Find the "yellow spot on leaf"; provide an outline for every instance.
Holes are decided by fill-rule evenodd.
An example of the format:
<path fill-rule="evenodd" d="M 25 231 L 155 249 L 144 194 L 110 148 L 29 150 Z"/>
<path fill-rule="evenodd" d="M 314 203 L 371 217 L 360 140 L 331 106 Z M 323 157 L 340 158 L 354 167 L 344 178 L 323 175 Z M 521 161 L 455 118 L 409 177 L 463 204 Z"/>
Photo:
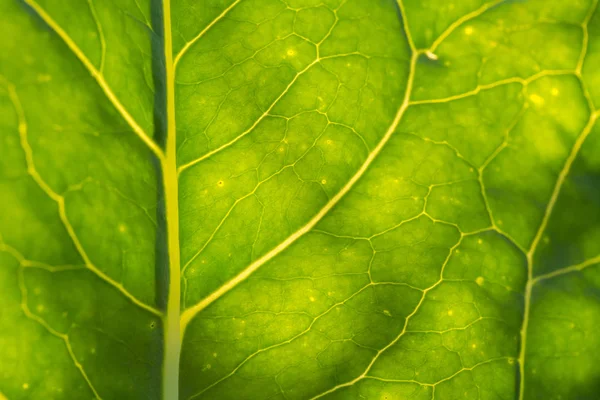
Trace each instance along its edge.
<path fill-rule="evenodd" d="M 474 30 L 471 26 L 467 26 L 464 30 L 464 33 L 467 35 L 472 35 L 474 31 Z"/>
<path fill-rule="evenodd" d="M 554 96 L 558 96 L 560 92 L 559 91 L 557 88 L 552 88 L 551 90 L 551 94 Z"/>
<path fill-rule="evenodd" d="M 542 106 L 545 102 L 544 98 L 536 94 L 531 94 L 529 97 L 530 101 L 535 105 L 538 106 Z"/>
<path fill-rule="evenodd" d="M 450 310 L 447 312 L 448 316 L 452 316 L 453 314 L 453 310 Z"/>
<path fill-rule="evenodd" d="M 480 286 L 482 286 L 485 280 L 484 277 L 480 276 L 476 278 L 476 283 Z"/>
<path fill-rule="evenodd" d="M 127 226 L 122 223 L 121 222 L 118 226 L 118 228 L 119 232 L 123 233 L 127 231 Z"/>

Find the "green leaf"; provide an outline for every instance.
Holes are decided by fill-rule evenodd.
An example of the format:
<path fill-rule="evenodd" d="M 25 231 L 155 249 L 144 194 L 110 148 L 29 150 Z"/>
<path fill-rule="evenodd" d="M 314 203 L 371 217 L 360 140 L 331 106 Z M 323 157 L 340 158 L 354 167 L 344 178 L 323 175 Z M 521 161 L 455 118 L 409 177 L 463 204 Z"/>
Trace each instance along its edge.
<path fill-rule="evenodd" d="M 0 0 L 0 315 L 0 399 L 512 399 L 596 399 L 600 390 L 600 145 L 600 13 L 597 0 L 560 1 L 395 0 Z"/>

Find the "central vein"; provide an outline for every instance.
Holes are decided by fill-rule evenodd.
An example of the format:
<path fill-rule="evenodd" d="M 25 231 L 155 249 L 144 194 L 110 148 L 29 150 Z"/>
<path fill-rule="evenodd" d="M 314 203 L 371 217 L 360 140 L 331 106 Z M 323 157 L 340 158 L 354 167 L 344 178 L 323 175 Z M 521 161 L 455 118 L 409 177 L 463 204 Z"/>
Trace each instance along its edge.
<path fill-rule="evenodd" d="M 162 170 L 164 182 L 168 248 L 169 262 L 169 275 L 168 300 L 166 314 L 164 321 L 164 335 L 163 396 L 163 400 L 175 400 L 179 398 L 179 363 L 181 343 L 179 330 L 180 308 L 180 258 L 179 243 L 178 186 L 176 152 L 175 94 L 174 89 L 174 70 L 172 44 L 170 0 L 163 0 L 163 26 L 165 61 L 166 112 L 167 122 L 165 157 L 162 161 Z"/>

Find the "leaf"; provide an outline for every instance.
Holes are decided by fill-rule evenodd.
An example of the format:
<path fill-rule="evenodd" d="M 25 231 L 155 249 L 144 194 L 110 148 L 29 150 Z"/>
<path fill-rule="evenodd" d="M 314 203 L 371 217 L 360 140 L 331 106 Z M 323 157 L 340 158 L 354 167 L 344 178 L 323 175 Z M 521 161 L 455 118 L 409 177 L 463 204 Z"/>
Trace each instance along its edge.
<path fill-rule="evenodd" d="M 0 9 L 0 259 L 0 399 L 547 399 L 594 399 L 599 392 L 600 314 L 600 111 L 600 14 L 597 0 L 578 1 L 372 0 L 141 0 L 108 1 L 1 0 Z"/>

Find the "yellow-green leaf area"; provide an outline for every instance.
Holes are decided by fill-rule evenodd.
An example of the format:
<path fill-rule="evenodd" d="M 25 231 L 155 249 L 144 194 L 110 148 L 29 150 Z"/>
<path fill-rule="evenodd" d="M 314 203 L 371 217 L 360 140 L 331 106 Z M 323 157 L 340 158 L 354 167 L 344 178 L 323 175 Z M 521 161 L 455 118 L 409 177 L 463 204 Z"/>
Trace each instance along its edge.
<path fill-rule="evenodd" d="M 600 148 L 600 13 L 597 0 L 447 0 L 0 0 L 0 241 L 0 399 L 315 400 L 387 399 L 566 400 L 598 399 L 600 390 Z"/>

